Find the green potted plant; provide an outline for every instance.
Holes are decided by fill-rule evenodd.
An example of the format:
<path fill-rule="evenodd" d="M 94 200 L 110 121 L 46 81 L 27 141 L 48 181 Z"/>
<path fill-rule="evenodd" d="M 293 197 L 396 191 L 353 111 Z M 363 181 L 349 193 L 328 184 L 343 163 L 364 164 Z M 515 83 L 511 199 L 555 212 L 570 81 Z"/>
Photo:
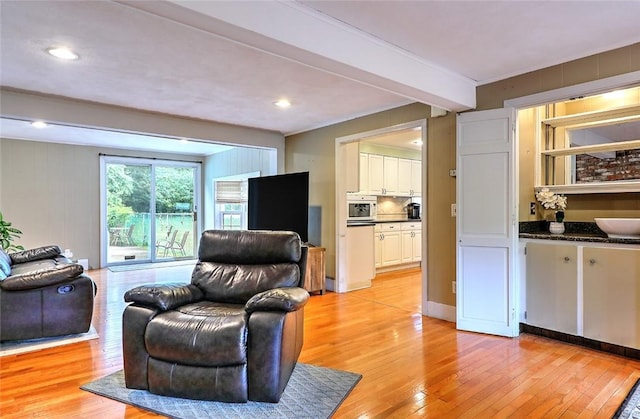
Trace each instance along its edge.
<path fill-rule="evenodd" d="M 0 211 L 0 247 L 8 252 L 12 252 L 22 250 L 24 250 L 24 247 L 20 245 L 16 245 L 14 241 L 19 238 L 22 233 L 18 228 L 12 227 L 12 223 L 4 220 L 2 213 Z"/>

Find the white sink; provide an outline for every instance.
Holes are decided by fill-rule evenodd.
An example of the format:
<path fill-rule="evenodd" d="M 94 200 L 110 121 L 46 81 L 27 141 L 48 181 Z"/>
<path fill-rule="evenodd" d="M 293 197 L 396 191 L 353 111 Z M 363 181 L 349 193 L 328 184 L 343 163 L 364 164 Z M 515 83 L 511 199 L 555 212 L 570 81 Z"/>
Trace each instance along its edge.
<path fill-rule="evenodd" d="M 640 238 L 640 218 L 595 218 L 595 221 L 598 227 L 603 231 L 611 238 L 631 238 L 635 239 Z"/>

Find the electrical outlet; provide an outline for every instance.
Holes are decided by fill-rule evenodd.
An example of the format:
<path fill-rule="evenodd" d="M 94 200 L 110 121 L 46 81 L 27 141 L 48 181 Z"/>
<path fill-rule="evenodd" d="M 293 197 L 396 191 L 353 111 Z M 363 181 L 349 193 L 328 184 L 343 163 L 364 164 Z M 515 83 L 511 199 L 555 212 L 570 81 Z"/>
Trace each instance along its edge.
<path fill-rule="evenodd" d="M 452 281 L 452 293 L 455 294 L 456 294 L 456 281 Z"/>
<path fill-rule="evenodd" d="M 536 215 L 536 203 L 534 202 L 530 202 L 530 215 Z"/>
<path fill-rule="evenodd" d="M 457 207 L 455 203 L 453 204 L 451 204 L 451 217 L 456 217 L 457 213 Z"/>

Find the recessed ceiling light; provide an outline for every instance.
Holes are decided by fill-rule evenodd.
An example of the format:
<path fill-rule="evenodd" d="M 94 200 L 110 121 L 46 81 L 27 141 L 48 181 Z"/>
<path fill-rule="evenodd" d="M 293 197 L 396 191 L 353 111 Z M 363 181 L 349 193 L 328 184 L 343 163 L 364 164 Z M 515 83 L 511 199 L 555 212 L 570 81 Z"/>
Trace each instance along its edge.
<path fill-rule="evenodd" d="M 66 47 L 51 47 L 46 49 L 47 53 L 57 58 L 65 60 L 75 60 L 79 59 L 79 55 Z"/>
<path fill-rule="evenodd" d="M 281 99 L 275 102 L 274 101 L 274 105 L 281 108 L 287 108 L 291 106 L 291 104 L 289 100 L 285 99 Z"/>
<path fill-rule="evenodd" d="M 40 129 L 48 127 L 48 125 L 46 122 L 42 121 L 34 121 L 30 123 L 32 124 L 31 125 L 36 128 Z"/>

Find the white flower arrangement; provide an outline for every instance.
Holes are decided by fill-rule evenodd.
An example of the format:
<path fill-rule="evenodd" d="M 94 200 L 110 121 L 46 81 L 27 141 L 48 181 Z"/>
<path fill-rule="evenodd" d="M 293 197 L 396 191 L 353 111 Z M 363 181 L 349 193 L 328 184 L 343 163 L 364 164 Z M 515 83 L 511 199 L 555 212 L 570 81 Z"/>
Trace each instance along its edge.
<path fill-rule="evenodd" d="M 546 209 L 552 210 L 556 211 L 555 217 L 557 222 L 562 222 L 564 219 L 564 211 L 567 205 L 567 197 L 559 195 L 552 192 L 547 188 L 543 188 L 535 193 L 536 198 L 542 205 Z"/>
<path fill-rule="evenodd" d="M 536 192 L 536 198 L 542 205 L 545 209 L 549 209 L 559 211 L 565 211 L 567 203 L 567 198 L 564 196 L 558 195 L 552 192 L 547 188 L 542 188 L 540 191 Z"/>

